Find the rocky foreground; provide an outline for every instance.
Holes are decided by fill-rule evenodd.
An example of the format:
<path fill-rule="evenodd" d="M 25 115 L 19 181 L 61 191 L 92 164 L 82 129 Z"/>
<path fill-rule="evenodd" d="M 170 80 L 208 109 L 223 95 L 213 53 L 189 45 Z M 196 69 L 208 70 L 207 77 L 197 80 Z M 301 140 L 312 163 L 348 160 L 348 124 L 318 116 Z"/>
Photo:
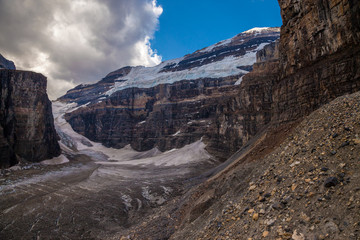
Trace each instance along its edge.
<path fill-rule="evenodd" d="M 343 239 L 356 240 L 360 238 L 360 130 L 360 91 L 354 94 L 343 96 L 324 106 L 307 117 L 293 130 L 290 125 L 282 134 L 273 135 L 270 131 L 258 138 L 252 149 L 244 149 L 235 161 L 221 173 L 214 176 L 185 196 L 174 201 L 171 206 L 162 209 L 165 213 L 151 216 L 137 227 L 129 231 L 124 239 L 253 239 L 289 239 L 298 240 Z M 276 137 L 287 136 L 281 144 L 274 144 Z M 119 235 L 109 239 L 120 239 Z M 271 153 L 267 154 L 268 149 L 272 149 Z"/>

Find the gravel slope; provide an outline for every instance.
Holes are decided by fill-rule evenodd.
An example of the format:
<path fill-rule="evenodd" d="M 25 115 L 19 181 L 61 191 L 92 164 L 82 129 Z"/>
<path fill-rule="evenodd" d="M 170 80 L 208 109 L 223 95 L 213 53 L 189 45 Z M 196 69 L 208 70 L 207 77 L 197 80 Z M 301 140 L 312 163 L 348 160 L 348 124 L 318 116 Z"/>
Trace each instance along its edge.
<path fill-rule="evenodd" d="M 337 99 L 316 111 L 302 121 L 283 143 L 275 151 L 263 158 L 236 168 L 231 176 L 235 176 L 246 168 L 250 171 L 244 176 L 243 189 L 235 194 L 230 188 L 218 201 L 222 204 L 215 204 L 203 212 L 201 216 L 194 221 L 185 223 L 180 231 L 174 235 L 172 239 L 228 239 L 292 239 L 297 240 L 314 239 L 360 239 L 360 108 L 360 92 Z"/>

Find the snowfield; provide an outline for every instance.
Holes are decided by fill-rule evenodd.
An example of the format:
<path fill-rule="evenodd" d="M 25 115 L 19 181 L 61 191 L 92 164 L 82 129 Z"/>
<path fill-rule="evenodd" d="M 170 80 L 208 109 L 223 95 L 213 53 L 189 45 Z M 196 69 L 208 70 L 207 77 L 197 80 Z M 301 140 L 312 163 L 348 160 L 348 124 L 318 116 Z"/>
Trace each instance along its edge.
<path fill-rule="evenodd" d="M 171 72 L 162 72 L 165 66 L 172 65 L 177 66 L 185 58 L 180 58 L 163 62 L 157 66 L 151 67 L 146 67 L 140 66 L 132 68 L 129 74 L 123 77 L 117 78 L 114 87 L 105 93 L 108 96 L 120 90 L 133 87 L 142 88 L 150 88 L 160 84 L 172 84 L 172 83 L 184 80 L 192 80 L 204 78 L 220 78 L 242 74 L 246 74 L 249 72 L 239 68 L 239 67 L 253 65 L 256 61 L 256 53 L 270 43 L 260 43 L 254 50 L 246 52 L 246 54 L 238 57 L 232 56 L 226 57 L 219 61 L 216 61 L 196 67 L 184 70 Z M 208 52 L 219 46 L 226 45 L 231 43 L 231 39 L 228 39 L 198 52 Z M 259 33 L 263 30 L 253 30 L 254 33 Z"/>

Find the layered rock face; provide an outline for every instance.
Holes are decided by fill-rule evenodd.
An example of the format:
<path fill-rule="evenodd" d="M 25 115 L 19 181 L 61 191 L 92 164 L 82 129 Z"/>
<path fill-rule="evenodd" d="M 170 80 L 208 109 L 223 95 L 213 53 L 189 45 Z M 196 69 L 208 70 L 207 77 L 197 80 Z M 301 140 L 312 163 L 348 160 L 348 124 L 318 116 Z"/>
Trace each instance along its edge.
<path fill-rule="evenodd" d="M 182 81 L 171 84 L 162 84 L 155 87 L 146 89 L 130 88 L 116 92 L 108 99 L 100 103 L 80 108 L 73 112 L 67 114 L 66 118 L 73 128 L 81 134 L 95 141 L 101 142 L 106 146 L 120 148 L 130 144 L 134 149 L 142 151 L 157 147 L 162 151 L 174 148 L 179 148 L 202 138 L 208 144 L 207 149 L 217 157 L 223 158 L 235 151 L 249 138 L 243 130 L 244 120 L 241 113 L 239 93 L 239 86 L 228 85 L 223 86 L 225 79 L 199 79 L 201 80 Z M 233 84 L 239 77 L 229 77 L 227 80 Z"/>
<path fill-rule="evenodd" d="M 280 62 L 279 77 L 275 84 L 273 94 L 273 120 L 279 123 L 294 120 L 310 113 L 320 106 L 339 96 L 360 90 L 360 2 L 350 0 L 322 1 L 324 0 L 308 1 L 285 1 L 279 0 L 283 22 L 281 30 L 280 51 Z"/>
<path fill-rule="evenodd" d="M 60 155 L 60 148 L 57 141 L 57 135 L 54 126 L 51 104 L 46 93 L 46 78 L 41 74 L 30 72 L 13 70 L 1 69 L 0 74 L 1 85 L 0 86 L 0 167 L 7 167 L 15 164 L 21 160 L 36 162 L 56 156 Z"/>
<path fill-rule="evenodd" d="M 251 115 L 246 113 L 242 102 L 240 82 L 242 76 L 252 69 L 252 65 L 256 60 L 256 53 L 266 45 L 279 38 L 278 29 L 269 29 L 251 30 L 182 58 L 165 62 L 153 68 L 144 68 L 140 67 L 120 69 L 110 74 L 98 83 L 90 85 L 83 85 L 71 90 L 59 100 L 69 102 L 75 102 L 83 106 L 78 109 L 66 115 L 66 120 L 70 123 L 74 130 L 94 141 L 102 142 L 105 146 L 120 148 L 130 144 L 134 149 L 142 151 L 157 147 L 162 151 L 180 147 L 198 140 L 202 138 L 207 145 L 207 150 L 215 156 L 221 159 L 227 158 L 248 140 L 261 126 L 255 125 Z M 264 125 L 270 119 L 265 115 L 262 119 Z M 269 98 L 263 100 L 269 103 Z"/>
<path fill-rule="evenodd" d="M 329 1 L 319 0 L 307 0 L 303 1 L 293 0 L 279 0 L 283 24 L 281 31 L 281 41 L 280 45 L 281 53 L 281 63 L 284 70 L 283 75 L 288 75 L 304 67 L 309 66 L 331 54 L 351 48 L 360 44 L 360 9 L 358 1 L 350 0 L 333 0 Z"/>
<path fill-rule="evenodd" d="M 261 126 L 263 122 L 263 112 L 267 113 L 266 117 L 276 126 L 297 120 L 309 114 L 320 106 L 344 94 L 360 91 L 360 46 L 359 13 L 360 3 L 352 1 L 297 1 L 279 1 L 284 24 L 281 29 L 281 35 L 280 42 L 268 46 L 258 53 L 258 62 L 254 66 L 254 70 L 245 76 L 242 85 L 241 95 L 247 104 L 247 112 L 252 115 L 254 125 Z M 264 106 L 265 101 L 263 96 L 267 96 L 268 102 Z M 254 87 L 259 93 L 253 92 Z"/>
<path fill-rule="evenodd" d="M 240 91 L 239 95 L 241 100 L 241 104 L 243 108 L 242 115 L 245 117 L 244 126 L 248 126 L 247 132 L 252 136 L 256 135 L 261 130 L 267 126 L 272 120 L 273 110 L 273 95 L 274 85 L 278 78 L 279 66 L 279 40 L 266 46 L 262 50 L 257 53 L 257 61 L 253 67 L 253 71 L 243 77 L 243 81 L 240 87 Z"/>

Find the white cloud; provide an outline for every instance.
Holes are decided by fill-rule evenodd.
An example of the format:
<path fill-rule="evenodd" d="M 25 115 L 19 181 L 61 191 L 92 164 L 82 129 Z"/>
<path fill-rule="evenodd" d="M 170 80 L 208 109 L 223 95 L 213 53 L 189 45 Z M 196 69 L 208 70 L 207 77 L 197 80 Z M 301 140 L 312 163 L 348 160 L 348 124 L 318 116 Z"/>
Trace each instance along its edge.
<path fill-rule="evenodd" d="M 0 53 L 15 63 L 18 69 L 30 70 L 42 73 L 48 77 L 48 93 L 51 98 L 59 97 L 69 89 L 80 83 L 98 81 L 109 72 L 126 65 L 139 65 L 152 66 L 161 62 L 161 57 L 151 49 L 150 41 L 158 25 L 158 19 L 164 9 L 154 0 L 29 0 L 0 0 Z"/>

